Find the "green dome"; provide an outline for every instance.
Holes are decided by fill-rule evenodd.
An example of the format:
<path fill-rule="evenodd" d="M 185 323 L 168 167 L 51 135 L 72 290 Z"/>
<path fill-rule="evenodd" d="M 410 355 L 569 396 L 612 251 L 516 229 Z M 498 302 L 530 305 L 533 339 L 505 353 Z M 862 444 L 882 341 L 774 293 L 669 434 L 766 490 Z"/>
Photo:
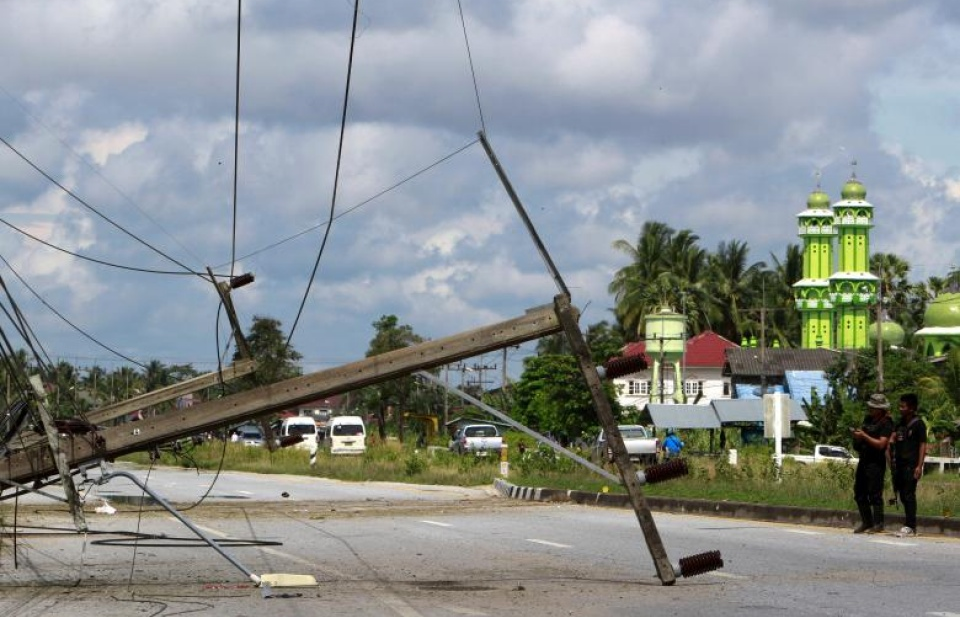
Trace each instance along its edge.
<path fill-rule="evenodd" d="M 928 304 L 924 317 L 924 327 L 955 327 L 960 326 L 960 294 L 956 293 L 948 293 L 940 295 Z"/>
<path fill-rule="evenodd" d="M 807 204 L 808 209 L 829 209 L 830 205 L 830 200 L 828 195 L 817 187 L 808 197 Z"/>
<path fill-rule="evenodd" d="M 900 325 L 892 321 L 883 321 L 880 328 L 882 340 L 889 346 L 900 346 L 903 342 L 905 338 L 905 331 Z M 876 321 L 869 328 L 867 334 L 869 342 L 875 345 L 876 341 L 876 330 L 877 332 Z"/>
<path fill-rule="evenodd" d="M 841 196 L 843 200 L 857 200 L 861 201 L 865 200 L 866 194 L 866 190 L 863 184 L 854 176 L 843 185 L 841 192 Z"/>

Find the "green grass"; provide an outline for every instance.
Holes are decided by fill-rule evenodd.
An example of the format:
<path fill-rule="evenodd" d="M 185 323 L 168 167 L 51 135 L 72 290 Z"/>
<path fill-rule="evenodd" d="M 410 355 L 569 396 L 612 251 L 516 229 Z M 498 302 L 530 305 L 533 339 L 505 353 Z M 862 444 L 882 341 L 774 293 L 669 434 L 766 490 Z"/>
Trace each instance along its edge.
<path fill-rule="evenodd" d="M 265 448 L 220 443 L 204 444 L 176 456 L 163 452 L 160 463 L 216 470 L 223 456 L 223 469 L 270 474 L 312 475 L 349 481 L 391 481 L 421 484 L 471 486 L 490 485 L 499 475 L 500 467 L 498 458 L 459 457 L 441 449 L 418 449 L 395 442 L 370 446 L 363 456 L 334 456 L 321 451 L 314 467 L 310 467 L 307 451 L 291 448 L 270 452 Z M 834 464 L 802 465 L 786 460 L 779 479 L 768 448 L 752 447 L 739 450 L 739 465 L 733 466 L 716 457 L 694 457 L 687 459 L 690 473 L 687 477 L 644 487 L 645 495 L 846 510 L 854 509 L 852 494 L 854 468 Z M 548 450 L 529 450 L 523 458 L 511 448 L 509 482 L 519 485 L 599 492 L 624 493 L 624 488 Z M 960 476 L 956 473 L 930 473 L 923 478 L 918 489 L 918 515 L 949 516 L 960 512 Z M 145 452 L 128 456 L 124 459 L 146 465 L 151 462 Z"/>

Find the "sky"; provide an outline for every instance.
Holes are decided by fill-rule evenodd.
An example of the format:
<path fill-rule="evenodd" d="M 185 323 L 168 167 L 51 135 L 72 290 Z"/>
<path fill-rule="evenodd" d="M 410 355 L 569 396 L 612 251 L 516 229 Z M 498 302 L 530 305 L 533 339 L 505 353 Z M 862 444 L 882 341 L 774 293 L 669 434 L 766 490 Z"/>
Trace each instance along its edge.
<path fill-rule="evenodd" d="M 132 360 L 213 370 L 230 334 L 213 285 L 199 274 L 254 273 L 256 282 L 231 293 L 241 324 L 247 330 L 255 315 L 277 319 L 301 355 L 306 372 L 363 359 L 379 317 L 392 314 L 424 338 L 435 339 L 506 320 L 551 301 L 558 289 L 476 137 L 483 129 L 582 314 L 582 326 L 612 319 L 609 283 L 628 258 L 611 247 L 619 238 L 635 243 L 646 220 L 694 231 L 708 250 L 734 238 L 749 244 L 751 261 L 769 261 L 798 240 L 796 218 L 818 181 L 834 201 L 854 168 L 876 210 L 870 250 L 896 253 L 911 262 L 913 281 L 943 275 L 960 263 L 960 35 L 960 5 L 949 0 L 667 1 L 630 0 L 362 0 L 350 65 L 353 3 L 346 0 L 243 0 L 241 20 L 239 134 L 235 134 L 238 2 L 227 0 L 0 0 L 0 136 L 9 146 L 0 145 L 0 276 L 50 359 L 111 370 Z M 518 375 L 531 344 L 476 361 Z M 341 150 L 340 143 L 348 65 L 350 85 Z M 7 318 L 1 328 L 17 348 L 17 333 Z M 331 210 L 336 216 L 317 262 Z"/>

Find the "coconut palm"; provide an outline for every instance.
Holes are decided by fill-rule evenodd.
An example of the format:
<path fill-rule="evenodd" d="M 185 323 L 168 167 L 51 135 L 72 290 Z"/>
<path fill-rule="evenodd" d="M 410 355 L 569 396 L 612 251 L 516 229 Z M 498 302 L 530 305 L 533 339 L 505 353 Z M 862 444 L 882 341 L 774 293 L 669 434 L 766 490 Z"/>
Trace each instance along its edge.
<path fill-rule="evenodd" d="M 617 271 L 608 289 L 615 297 L 615 313 L 622 328 L 631 339 L 642 334 L 644 316 L 663 306 L 685 311 L 690 317 L 693 331 L 699 331 L 706 320 L 705 301 L 706 293 L 701 286 L 707 261 L 707 253 L 697 245 L 699 237 L 687 228 L 678 232 L 664 223 L 649 221 L 644 225 L 635 246 L 622 239 L 614 242 L 613 247 L 629 256 L 631 263 Z"/>
<path fill-rule="evenodd" d="M 749 246 L 744 242 L 734 240 L 729 242 L 723 241 L 718 245 L 717 251 L 709 256 L 709 273 L 707 287 L 711 292 L 719 319 L 713 323 L 715 331 L 731 340 L 739 340 L 748 328 L 753 326 L 751 317 L 742 310 L 748 307 L 761 307 L 764 299 L 761 294 L 755 294 L 756 284 L 765 265 L 762 261 L 748 265 Z"/>
<path fill-rule="evenodd" d="M 795 306 L 794 284 L 803 278 L 803 248 L 797 244 L 788 244 L 782 261 L 775 255 L 771 253 L 773 268 L 764 272 L 762 282 L 763 288 L 762 293 L 766 298 L 766 303 L 771 309 L 767 323 L 772 336 L 784 346 L 798 346 L 801 338 L 801 325 L 800 316 Z"/>
<path fill-rule="evenodd" d="M 879 280 L 879 292 L 883 307 L 890 319 L 899 323 L 903 317 L 908 308 L 911 285 L 908 279 L 910 264 L 902 258 L 892 253 L 876 253 L 870 256 L 869 270 L 876 274 Z"/>

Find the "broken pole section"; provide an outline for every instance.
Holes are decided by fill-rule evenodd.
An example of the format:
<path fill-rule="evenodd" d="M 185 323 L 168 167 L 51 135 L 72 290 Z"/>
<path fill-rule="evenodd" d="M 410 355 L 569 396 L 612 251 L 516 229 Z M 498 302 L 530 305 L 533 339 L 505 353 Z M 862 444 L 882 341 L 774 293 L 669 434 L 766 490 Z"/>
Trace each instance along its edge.
<path fill-rule="evenodd" d="M 570 296 L 558 295 L 555 299 L 556 311 L 562 327 L 587 383 L 599 421 L 609 439 L 609 444 L 614 460 L 635 512 L 659 577 L 664 585 L 673 585 L 676 580 L 676 573 L 669 559 L 650 510 L 643 496 L 634 466 L 630 460 L 600 378 L 592 361 L 587 345 L 577 322 L 576 314 L 570 303 Z"/>
<path fill-rule="evenodd" d="M 554 306 L 547 305 L 528 310 L 523 316 L 448 337 L 398 349 L 334 368 L 323 370 L 177 410 L 136 422 L 100 429 L 95 448 L 93 440 L 64 437 L 59 446 L 65 453 L 68 466 L 75 467 L 86 462 L 101 459 L 107 460 L 204 431 L 215 429 L 320 398 L 347 392 L 492 351 L 562 332 Z M 33 447 L 15 452 L 0 460 L 0 480 L 27 483 L 59 473 L 49 449 Z"/>

